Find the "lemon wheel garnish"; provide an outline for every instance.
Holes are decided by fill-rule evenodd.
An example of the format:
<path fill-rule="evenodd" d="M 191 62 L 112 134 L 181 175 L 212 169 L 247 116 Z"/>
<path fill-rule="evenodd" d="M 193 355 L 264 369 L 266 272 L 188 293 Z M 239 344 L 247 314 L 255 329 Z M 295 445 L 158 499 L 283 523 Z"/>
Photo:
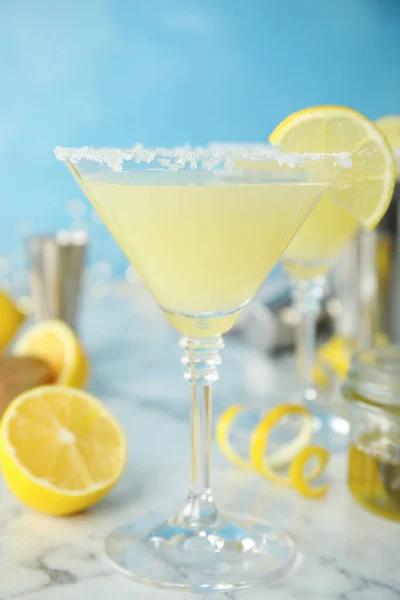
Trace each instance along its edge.
<path fill-rule="evenodd" d="M 14 354 L 37 357 L 46 361 L 53 370 L 57 384 L 78 388 L 84 387 L 87 381 L 89 372 L 89 363 L 78 337 L 69 325 L 59 320 L 48 320 L 35 325 L 22 334 L 13 349 Z"/>
<path fill-rule="evenodd" d="M 127 457 L 127 444 L 124 432 L 117 421 L 100 401 L 93 396 L 81 390 L 51 385 L 36 388 L 20 395 L 10 404 L 2 418 L 0 429 L 0 460 L 3 477 L 9 488 L 21 502 L 39 511 L 54 515 L 68 515 L 87 509 L 103 498 L 118 480 L 124 469 Z"/>
<path fill-rule="evenodd" d="M 288 487 L 292 485 L 290 475 L 284 475 L 277 471 L 288 465 L 296 455 L 311 441 L 313 433 L 313 419 L 311 414 L 304 408 L 300 406 L 290 405 L 283 405 L 272 409 L 260 422 L 252 432 L 249 449 L 249 454 L 251 462 L 256 471 L 269 480 L 280 485 Z M 293 414 L 301 415 L 303 418 L 303 426 L 298 436 L 278 450 L 269 458 L 266 454 L 266 450 L 268 445 L 271 432 L 282 419 Z"/>
<path fill-rule="evenodd" d="M 304 497 L 317 499 L 325 496 L 329 488 L 328 484 L 324 484 L 313 488 L 310 483 L 316 479 L 324 471 L 329 459 L 329 453 L 324 448 L 316 446 L 309 446 L 300 451 L 293 460 L 289 470 L 289 478 L 292 484 Z M 305 472 L 308 462 L 312 459 L 317 460 L 316 466 L 306 476 Z"/>
<path fill-rule="evenodd" d="M 328 184 L 335 178 L 335 185 L 325 193 L 324 197 L 331 198 L 356 217 L 365 229 L 372 230 L 379 222 L 389 206 L 393 193 L 396 172 L 394 156 L 390 145 L 377 125 L 353 109 L 341 106 L 321 106 L 304 109 L 292 114 L 279 124 L 270 136 L 270 142 L 286 152 L 308 152 L 329 154 L 349 151 L 352 155 L 352 167 L 326 174 Z M 323 160 L 320 168 L 324 169 Z"/>

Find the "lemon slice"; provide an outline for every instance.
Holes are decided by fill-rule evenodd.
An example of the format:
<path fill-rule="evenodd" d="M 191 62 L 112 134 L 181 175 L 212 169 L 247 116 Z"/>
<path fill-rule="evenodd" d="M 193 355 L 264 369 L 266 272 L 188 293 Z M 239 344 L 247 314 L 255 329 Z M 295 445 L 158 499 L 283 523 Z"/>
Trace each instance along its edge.
<path fill-rule="evenodd" d="M 396 160 L 397 176 L 400 176 L 400 115 L 389 115 L 376 120 L 376 124 L 379 128 L 384 134 L 389 143 L 392 147 L 395 153 Z"/>
<path fill-rule="evenodd" d="M 39 511 L 54 515 L 68 515 L 84 510 L 96 503 L 112 488 L 123 472 L 127 456 L 127 442 L 122 428 L 101 402 L 91 395 L 80 390 L 59 386 L 46 386 L 33 389 L 18 396 L 7 408 L 0 425 L 0 461 L 4 478 L 9 488 L 21 502 Z"/>
<path fill-rule="evenodd" d="M 280 485 L 290 487 L 292 483 L 290 476 L 279 473 L 278 470 L 285 466 L 308 444 L 312 437 L 313 431 L 313 418 L 310 412 L 301 406 L 289 405 L 282 405 L 274 408 L 262 419 L 252 432 L 249 449 L 249 456 L 252 464 L 256 471 L 269 480 Z M 270 457 L 266 456 L 266 450 L 271 432 L 282 419 L 293 414 L 302 415 L 307 426 L 301 430 L 300 435 L 277 451 Z"/>
<path fill-rule="evenodd" d="M 80 388 L 86 384 L 89 372 L 88 361 L 77 336 L 70 326 L 60 320 L 48 320 L 32 327 L 21 336 L 14 348 L 14 354 L 38 357 L 46 361 L 51 367 L 55 375 L 57 384 Z"/>
<path fill-rule="evenodd" d="M 7 293 L 0 291 L 0 351 L 2 351 L 12 340 L 21 324 L 24 320 L 25 316 L 15 305 L 11 297 Z"/>
<path fill-rule="evenodd" d="M 359 219 L 365 229 L 372 230 L 379 222 L 385 213 L 391 201 L 395 180 L 395 160 L 389 143 L 376 125 L 355 110 L 340 106 L 319 106 L 301 110 L 291 115 L 279 124 L 270 136 L 270 142 L 286 152 L 319 152 L 328 154 L 342 152 L 352 152 L 352 167 L 347 169 L 337 167 L 337 173 L 330 171 L 327 175 L 327 183 L 334 180 L 334 185 L 324 194 L 337 202 L 350 213 Z"/>

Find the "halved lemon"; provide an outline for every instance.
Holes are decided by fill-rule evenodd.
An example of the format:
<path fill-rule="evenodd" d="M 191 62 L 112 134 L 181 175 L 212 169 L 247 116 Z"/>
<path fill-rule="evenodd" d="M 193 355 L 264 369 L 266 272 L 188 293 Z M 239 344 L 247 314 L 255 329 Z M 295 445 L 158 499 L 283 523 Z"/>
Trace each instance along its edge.
<path fill-rule="evenodd" d="M 80 388 L 84 387 L 87 381 L 89 372 L 88 360 L 77 336 L 70 326 L 59 320 L 48 320 L 40 323 L 30 328 L 20 337 L 13 350 L 14 354 L 38 357 L 46 361 L 53 370 L 57 384 Z"/>
<path fill-rule="evenodd" d="M 372 230 L 379 222 L 385 213 L 391 201 L 395 180 L 395 162 L 392 150 L 384 135 L 375 124 L 358 112 L 350 108 L 341 106 L 320 106 L 304 109 L 292 114 L 279 124 L 270 136 L 270 142 L 286 152 L 295 152 L 330 153 L 348 152 L 352 154 L 352 165 L 349 169 L 338 168 L 337 173 L 330 172 L 327 178 L 330 183 L 333 174 L 335 178 L 334 186 L 328 190 L 326 194 L 359 219 L 365 229 Z"/>
<path fill-rule="evenodd" d="M 127 456 L 127 444 L 125 435 L 120 425 L 100 401 L 93 396 L 80 390 L 59 386 L 43 386 L 23 393 L 10 404 L 2 419 L 0 427 L 0 461 L 4 478 L 9 488 L 21 502 L 39 511 L 54 515 L 67 515 L 85 510 L 103 498 L 119 479 L 125 467 Z"/>

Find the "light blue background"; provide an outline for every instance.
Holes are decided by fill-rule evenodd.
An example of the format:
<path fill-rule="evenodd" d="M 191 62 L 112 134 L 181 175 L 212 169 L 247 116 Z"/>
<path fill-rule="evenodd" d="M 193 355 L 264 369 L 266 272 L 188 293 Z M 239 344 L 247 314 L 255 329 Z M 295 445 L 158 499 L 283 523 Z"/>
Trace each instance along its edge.
<path fill-rule="evenodd" d="M 264 141 L 272 128 L 290 112 L 309 105 L 324 103 L 347 104 L 374 118 L 386 113 L 400 113 L 400 2 L 395 0 L 70 0 L 63 2 L 52 0 L 0 0 L 0 167 L 1 189 L 0 255 L 9 255 L 20 247 L 21 235 L 29 230 L 45 230 L 70 224 L 65 209 L 68 199 L 84 197 L 64 167 L 55 161 L 52 152 L 55 145 L 130 145 L 137 140 L 147 145 L 191 143 L 201 144 L 216 140 Z M 101 226 L 90 223 L 95 256 L 107 255 L 118 269 L 124 268 L 126 263 Z"/>

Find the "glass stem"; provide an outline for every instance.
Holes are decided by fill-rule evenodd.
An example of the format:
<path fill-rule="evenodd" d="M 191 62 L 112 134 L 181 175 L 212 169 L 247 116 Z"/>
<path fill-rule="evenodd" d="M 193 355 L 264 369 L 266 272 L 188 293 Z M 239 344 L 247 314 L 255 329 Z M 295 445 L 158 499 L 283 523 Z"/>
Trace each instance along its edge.
<path fill-rule="evenodd" d="M 183 525 L 197 528 L 202 525 L 206 526 L 216 522 L 218 518 L 218 512 L 214 502 L 210 479 L 212 435 L 212 382 L 218 379 L 218 367 L 221 362 L 219 351 L 223 346 L 222 336 L 216 336 L 212 338 L 182 338 L 180 344 L 184 351 L 182 362 L 186 365 L 185 379 L 191 382 L 191 424 L 190 481 L 188 497 L 184 507 L 176 519 Z"/>
<path fill-rule="evenodd" d="M 296 350 L 297 370 L 298 376 L 302 387 L 303 401 L 308 402 L 316 400 L 317 394 L 314 384 L 314 379 L 313 374 L 315 362 L 316 340 L 316 327 L 318 314 L 320 310 L 323 296 L 324 277 L 318 277 L 308 280 L 299 280 L 295 281 L 293 294 L 295 304 L 300 316 L 300 321 L 297 330 Z"/>

